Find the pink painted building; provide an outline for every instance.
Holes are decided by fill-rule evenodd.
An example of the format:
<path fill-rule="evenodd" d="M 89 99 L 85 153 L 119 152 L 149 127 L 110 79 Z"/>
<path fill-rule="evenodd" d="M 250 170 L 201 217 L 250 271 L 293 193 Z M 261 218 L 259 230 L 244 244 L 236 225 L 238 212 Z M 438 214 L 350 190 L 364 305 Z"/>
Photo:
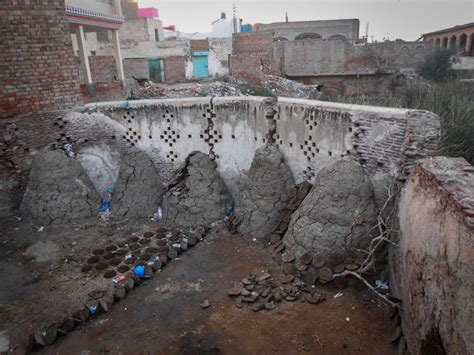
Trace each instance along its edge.
<path fill-rule="evenodd" d="M 136 13 L 137 17 L 144 18 L 159 18 L 159 14 L 158 9 L 151 7 L 147 8 L 139 8 Z"/>

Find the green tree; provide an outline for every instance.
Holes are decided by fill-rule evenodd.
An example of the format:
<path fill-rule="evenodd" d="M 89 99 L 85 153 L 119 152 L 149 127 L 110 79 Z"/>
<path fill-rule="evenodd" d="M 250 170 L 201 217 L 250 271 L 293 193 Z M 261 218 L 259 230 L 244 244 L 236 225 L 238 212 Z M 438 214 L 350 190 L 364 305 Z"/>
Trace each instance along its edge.
<path fill-rule="evenodd" d="M 424 62 L 419 69 L 420 75 L 429 80 L 440 81 L 444 81 L 454 76 L 452 69 L 452 63 L 451 58 L 454 53 L 454 51 L 450 49 L 440 48 L 436 48 L 433 52 L 426 57 Z"/>

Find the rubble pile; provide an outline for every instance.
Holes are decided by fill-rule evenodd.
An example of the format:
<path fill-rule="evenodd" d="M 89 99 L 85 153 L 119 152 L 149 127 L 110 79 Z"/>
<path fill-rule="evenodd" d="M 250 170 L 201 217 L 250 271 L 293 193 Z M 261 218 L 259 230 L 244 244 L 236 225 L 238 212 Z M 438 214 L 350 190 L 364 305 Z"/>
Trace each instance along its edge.
<path fill-rule="evenodd" d="M 150 81 L 145 81 L 141 86 L 138 92 L 133 94 L 130 99 L 176 98 L 189 97 L 218 97 L 241 96 L 255 95 L 252 90 L 252 85 L 245 89 L 241 87 L 250 84 L 242 80 L 229 76 L 224 78 L 224 81 L 168 84 L 155 83 Z M 260 85 L 268 90 L 276 96 L 310 99 L 314 99 L 318 98 L 320 94 L 320 85 L 307 85 L 288 79 L 272 75 L 265 75 Z"/>
<path fill-rule="evenodd" d="M 267 88 L 276 96 L 277 96 L 306 99 L 317 99 L 321 93 L 320 91 L 321 85 L 307 85 L 291 80 L 277 76 L 271 75 L 265 75 L 265 76 L 262 82 L 262 85 Z"/>
<path fill-rule="evenodd" d="M 229 296 L 235 298 L 235 307 L 242 308 L 246 305 L 256 312 L 263 310 L 271 310 L 276 308 L 278 303 L 285 301 L 292 302 L 299 300 L 308 302 L 312 304 L 318 304 L 325 300 L 325 296 L 317 292 L 315 287 L 307 284 L 291 275 L 284 275 L 279 282 L 275 281 L 271 274 L 265 272 L 258 276 L 251 274 L 246 275 L 240 282 L 235 282 L 232 287 L 226 292 Z"/>

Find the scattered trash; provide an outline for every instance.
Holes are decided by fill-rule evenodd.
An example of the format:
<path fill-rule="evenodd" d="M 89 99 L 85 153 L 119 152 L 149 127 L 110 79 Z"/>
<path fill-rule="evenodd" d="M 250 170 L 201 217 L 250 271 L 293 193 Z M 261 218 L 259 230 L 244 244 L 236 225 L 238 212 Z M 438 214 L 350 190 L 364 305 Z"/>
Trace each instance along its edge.
<path fill-rule="evenodd" d="M 126 276 L 124 275 L 119 275 L 115 276 L 112 280 L 114 284 L 119 284 L 123 282 L 124 280 L 125 282 Z"/>
<path fill-rule="evenodd" d="M 387 281 L 377 280 L 375 281 L 376 287 L 376 288 L 384 290 L 388 290 L 389 289 L 389 285 Z"/>
<path fill-rule="evenodd" d="M 44 230 L 44 226 L 42 225 L 38 225 L 37 227 L 36 225 L 37 232 L 43 232 Z"/>
<path fill-rule="evenodd" d="M 342 292 L 338 292 L 338 293 L 334 295 L 334 299 L 338 298 L 343 296 L 343 293 Z"/>
<path fill-rule="evenodd" d="M 91 305 L 93 306 L 89 306 L 88 309 L 90 314 L 92 315 L 96 313 L 97 311 L 97 306 L 95 305 Z"/>
<path fill-rule="evenodd" d="M 161 221 L 162 217 L 162 208 L 160 207 L 159 206 L 157 210 L 153 215 L 152 220 L 156 222 L 157 222 Z"/>
<path fill-rule="evenodd" d="M 130 101 L 126 101 L 122 104 L 122 108 L 128 109 L 130 107 L 129 102 Z"/>
<path fill-rule="evenodd" d="M 226 205 L 225 208 L 227 217 L 228 216 L 230 216 L 232 214 L 233 210 L 233 206 L 231 205 Z"/>
<path fill-rule="evenodd" d="M 139 277 L 143 277 L 145 274 L 145 267 L 141 265 L 136 265 L 134 268 L 134 272 L 135 276 Z"/>
<path fill-rule="evenodd" d="M 132 254 L 130 253 L 126 255 L 124 259 L 126 260 L 132 258 Z"/>
<path fill-rule="evenodd" d="M 209 307 L 210 306 L 210 302 L 207 298 L 203 300 L 200 304 L 201 308 L 205 309 Z"/>
<path fill-rule="evenodd" d="M 63 145 L 63 148 L 69 158 L 73 159 L 75 157 L 75 153 L 74 153 L 72 144 L 68 143 L 67 143 Z"/>
<path fill-rule="evenodd" d="M 348 321 L 349 323 L 350 319 L 349 317 L 348 317 L 346 317 L 346 321 Z"/>
<path fill-rule="evenodd" d="M 111 213 L 109 207 L 109 202 L 102 202 L 101 206 L 99 210 L 99 214 L 102 220 L 106 221 L 110 219 L 111 215 Z"/>

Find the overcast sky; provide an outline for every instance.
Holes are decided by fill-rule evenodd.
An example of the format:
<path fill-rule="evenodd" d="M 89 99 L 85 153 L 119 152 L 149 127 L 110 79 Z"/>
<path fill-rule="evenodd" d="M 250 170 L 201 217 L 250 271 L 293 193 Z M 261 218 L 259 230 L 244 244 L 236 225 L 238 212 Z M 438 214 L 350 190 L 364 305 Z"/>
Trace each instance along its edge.
<path fill-rule="evenodd" d="M 373 36 L 377 41 L 387 37 L 391 39 L 401 38 L 407 40 L 416 40 L 421 34 L 474 21 L 474 0 L 322 0 L 213 0 L 138 0 L 141 7 L 155 7 L 159 9 L 160 17 L 165 25 L 176 25 L 177 29 L 183 32 L 211 32 L 211 22 L 219 18 L 221 12 L 226 12 L 229 19 L 232 15 L 232 3 L 236 3 L 237 17 L 242 18 L 244 23 L 266 23 L 284 21 L 286 10 L 291 21 L 333 19 L 346 18 L 360 18 L 360 36 L 365 35 L 367 22 L 369 25 L 369 37 Z"/>

